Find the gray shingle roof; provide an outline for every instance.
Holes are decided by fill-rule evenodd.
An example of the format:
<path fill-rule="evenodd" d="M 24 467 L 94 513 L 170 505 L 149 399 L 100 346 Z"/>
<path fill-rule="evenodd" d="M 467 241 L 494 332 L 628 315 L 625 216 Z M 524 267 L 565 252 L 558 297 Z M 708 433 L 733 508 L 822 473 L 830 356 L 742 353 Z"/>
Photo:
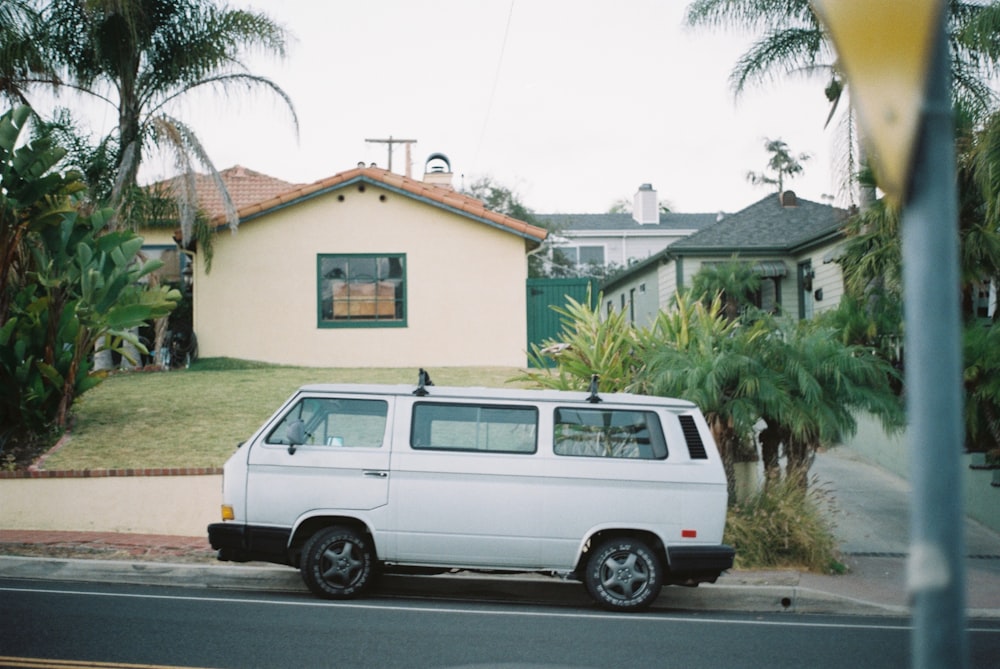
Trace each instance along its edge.
<path fill-rule="evenodd" d="M 554 229 L 566 231 L 629 231 L 636 230 L 653 231 L 700 230 L 716 222 L 717 214 L 660 213 L 660 224 L 641 224 L 635 221 L 629 213 L 606 213 L 604 214 L 536 214 L 535 219 L 546 225 L 552 225 Z"/>
<path fill-rule="evenodd" d="M 768 252 L 791 252 L 803 245 L 821 241 L 838 234 L 848 215 L 848 211 L 828 205 L 797 198 L 797 206 L 783 206 L 775 192 L 742 210 L 726 216 L 718 222 L 674 243 L 670 248 L 671 255 L 686 255 L 695 253 Z"/>

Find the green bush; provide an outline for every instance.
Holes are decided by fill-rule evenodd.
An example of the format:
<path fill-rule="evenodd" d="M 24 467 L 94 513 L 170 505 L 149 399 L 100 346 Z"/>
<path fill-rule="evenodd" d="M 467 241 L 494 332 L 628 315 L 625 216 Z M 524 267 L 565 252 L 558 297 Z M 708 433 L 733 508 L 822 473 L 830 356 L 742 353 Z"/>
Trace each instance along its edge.
<path fill-rule="evenodd" d="M 590 294 L 585 304 L 567 296 L 565 307 L 551 307 L 561 318 L 562 329 L 557 339 L 548 339 L 540 345 L 532 344 L 529 353 L 532 368 L 512 380 L 533 383 L 541 387 L 560 390 L 586 390 L 593 376 L 598 375 L 600 392 L 620 392 L 632 390 L 641 364 L 640 345 L 636 333 L 624 312 L 615 312 L 604 315 L 590 305 Z M 554 359 L 557 368 L 551 369 L 549 364 Z"/>
<path fill-rule="evenodd" d="M 786 479 L 772 483 L 746 500 L 730 507 L 728 515 L 724 541 L 736 549 L 736 567 L 744 569 L 753 568 L 799 568 L 822 573 L 841 573 L 846 569 L 839 559 L 831 524 L 823 510 L 830 502 L 827 492 L 814 480 L 807 490 L 794 479 Z"/>

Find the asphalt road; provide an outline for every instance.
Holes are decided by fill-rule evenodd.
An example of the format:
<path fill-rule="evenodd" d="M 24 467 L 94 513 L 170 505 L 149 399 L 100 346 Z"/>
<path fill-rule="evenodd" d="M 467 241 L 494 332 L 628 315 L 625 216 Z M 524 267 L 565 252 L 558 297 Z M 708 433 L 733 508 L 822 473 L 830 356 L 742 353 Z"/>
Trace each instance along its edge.
<path fill-rule="evenodd" d="M 68 660 L 183 667 L 451 667 L 771 667 L 901 667 L 909 664 L 909 623 L 905 619 L 768 614 L 760 615 L 677 613 L 611 614 L 591 607 L 496 604 L 473 599 L 381 598 L 332 603 L 297 594 L 214 591 L 201 588 L 158 587 L 40 581 L 0 580 L 1 666 L 68 666 Z M 1000 653 L 1000 621 L 974 621 L 969 633 L 973 667 L 992 667 Z M 49 664 L 27 664 L 11 658 L 47 658 Z"/>

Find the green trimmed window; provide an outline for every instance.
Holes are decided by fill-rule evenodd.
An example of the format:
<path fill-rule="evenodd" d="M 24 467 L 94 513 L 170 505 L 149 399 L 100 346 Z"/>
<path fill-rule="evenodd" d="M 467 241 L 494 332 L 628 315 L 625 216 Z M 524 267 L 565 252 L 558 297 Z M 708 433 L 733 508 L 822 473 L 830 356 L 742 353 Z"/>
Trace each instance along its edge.
<path fill-rule="evenodd" d="M 406 269 L 405 254 L 319 254 L 317 258 L 317 282 L 319 327 L 402 327 L 406 325 Z"/>

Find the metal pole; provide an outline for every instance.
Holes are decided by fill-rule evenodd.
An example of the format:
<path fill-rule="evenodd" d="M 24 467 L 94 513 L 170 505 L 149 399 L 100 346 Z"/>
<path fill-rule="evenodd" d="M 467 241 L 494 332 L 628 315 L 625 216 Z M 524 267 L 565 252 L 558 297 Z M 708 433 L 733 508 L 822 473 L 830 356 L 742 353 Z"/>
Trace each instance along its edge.
<path fill-rule="evenodd" d="M 906 386 L 912 491 L 910 556 L 908 563 L 907 586 L 912 605 L 913 627 L 911 638 L 912 664 L 917 668 L 968 667 L 968 646 L 965 629 L 964 521 L 960 459 L 964 437 L 961 386 L 962 363 L 959 297 L 957 189 L 949 58 L 943 15 L 936 36 L 925 104 L 909 191 L 903 210 L 902 240 L 906 354 Z"/>

